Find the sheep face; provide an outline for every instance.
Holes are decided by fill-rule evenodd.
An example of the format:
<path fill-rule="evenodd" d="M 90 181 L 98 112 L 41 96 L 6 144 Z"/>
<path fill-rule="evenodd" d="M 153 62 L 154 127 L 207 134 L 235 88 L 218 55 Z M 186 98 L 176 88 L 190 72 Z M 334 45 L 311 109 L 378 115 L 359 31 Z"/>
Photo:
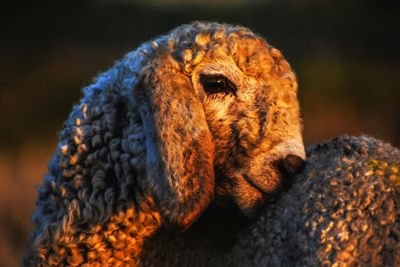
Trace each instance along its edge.
<path fill-rule="evenodd" d="M 305 155 L 301 132 L 296 78 L 289 65 L 278 50 L 268 45 L 264 40 L 245 28 L 219 24 L 194 23 L 190 25 L 184 25 L 152 42 L 145 48 L 153 52 L 151 58 L 145 65 L 141 72 L 141 82 L 135 90 L 134 98 L 139 109 L 146 133 L 147 151 L 147 179 L 143 180 L 142 188 L 148 188 L 158 204 L 165 225 L 177 226 L 181 230 L 190 226 L 209 204 L 213 197 L 220 205 L 231 206 L 232 200 L 245 215 L 252 217 L 262 205 L 267 195 L 278 192 L 286 182 L 283 173 L 292 174 L 298 171 L 305 159 Z"/>
<path fill-rule="evenodd" d="M 195 39 L 201 45 L 202 38 L 208 40 L 207 49 L 193 52 L 192 59 L 202 55 L 201 61 L 189 70 L 192 83 L 202 103 L 215 148 L 214 167 L 216 175 L 215 181 L 216 185 L 215 198 L 218 203 L 225 205 L 233 200 L 245 215 L 252 216 L 264 202 L 266 195 L 276 192 L 286 183 L 283 173 L 290 174 L 298 171 L 305 159 L 305 155 L 301 132 L 301 122 L 297 97 L 297 86 L 296 79 L 288 64 L 277 49 L 271 47 L 262 39 L 247 31 L 241 29 L 226 34 L 225 38 L 220 39 L 207 33 L 199 33 Z M 182 53 L 184 60 L 188 53 L 187 50 Z"/>

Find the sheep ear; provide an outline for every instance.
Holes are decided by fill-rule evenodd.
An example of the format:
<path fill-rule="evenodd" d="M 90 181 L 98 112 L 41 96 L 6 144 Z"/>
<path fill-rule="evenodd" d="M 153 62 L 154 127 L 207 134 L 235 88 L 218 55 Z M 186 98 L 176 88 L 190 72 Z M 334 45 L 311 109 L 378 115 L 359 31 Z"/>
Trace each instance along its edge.
<path fill-rule="evenodd" d="M 135 95 L 142 120 L 146 138 L 147 157 L 146 162 L 147 178 L 144 182 L 144 189 L 149 189 L 159 208 L 165 226 L 183 230 L 191 225 L 209 204 L 213 197 L 214 185 L 214 174 L 213 165 L 214 147 L 201 102 L 194 90 L 190 79 L 177 68 L 171 56 L 165 55 L 154 60 L 143 72 L 142 82 L 135 90 Z"/>

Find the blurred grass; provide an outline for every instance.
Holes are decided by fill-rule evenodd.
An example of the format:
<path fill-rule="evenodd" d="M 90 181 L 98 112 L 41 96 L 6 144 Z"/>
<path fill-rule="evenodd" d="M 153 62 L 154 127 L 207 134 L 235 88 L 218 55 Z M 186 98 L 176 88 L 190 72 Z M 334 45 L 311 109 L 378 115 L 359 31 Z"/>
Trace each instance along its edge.
<path fill-rule="evenodd" d="M 73 1 L 64 2 L 47 1 L 23 4 L 9 1 L 0 11 L 0 21 L 5 25 L 0 46 L 0 167 L 0 266 L 17 266 L 28 234 L 31 229 L 30 217 L 34 206 L 34 194 L 57 143 L 57 135 L 73 104 L 79 100 L 81 88 L 89 83 L 98 72 L 108 69 L 114 61 L 139 44 L 180 24 L 199 19 L 242 24 L 265 36 L 270 43 L 281 50 L 296 71 L 299 81 L 299 96 L 304 116 L 304 134 L 306 144 L 317 143 L 340 134 L 370 134 L 400 146 L 400 80 L 398 76 L 400 68 L 400 42 L 398 37 L 400 6 L 397 1 L 319 1 L 315 0 L 299 1 L 238 1 L 232 6 L 222 4 L 215 6 L 199 5 L 195 7 L 180 5 L 149 5 L 142 1 Z"/>

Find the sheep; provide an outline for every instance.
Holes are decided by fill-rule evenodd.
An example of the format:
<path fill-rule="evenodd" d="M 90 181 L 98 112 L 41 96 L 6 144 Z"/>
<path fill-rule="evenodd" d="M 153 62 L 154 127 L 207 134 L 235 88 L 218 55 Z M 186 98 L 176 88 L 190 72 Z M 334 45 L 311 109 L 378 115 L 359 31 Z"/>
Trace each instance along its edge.
<path fill-rule="evenodd" d="M 222 218 L 220 213 L 210 214 L 207 222 L 199 222 L 186 232 L 180 235 L 172 235 L 160 232 L 147 241 L 142 254 L 143 266 L 322 266 L 400 266 L 400 151 L 388 144 L 368 136 L 355 137 L 349 136 L 341 136 L 325 143 L 312 146 L 307 149 L 307 164 L 301 173 L 297 175 L 291 188 L 277 197 L 264 207 L 259 217 L 253 222 L 245 223 L 232 235 L 229 228 L 235 218 L 231 217 L 223 222 L 217 222 Z M 210 217 L 215 220 L 209 225 Z"/>
<path fill-rule="evenodd" d="M 213 202 L 223 207 L 235 206 L 248 218 L 254 217 L 265 202 L 285 188 L 290 181 L 285 174 L 293 174 L 302 168 L 305 158 L 295 75 L 281 53 L 257 35 L 243 27 L 215 23 L 196 22 L 178 27 L 167 34 L 145 43 L 119 61 L 109 70 L 101 74 L 83 90 L 83 97 L 70 114 L 60 135 L 60 140 L 43 182 L 38 191 L 37 207 L 33 217 L 35 227 L 24 261 L 25 266 L 139 266 L 143 242 L 162 229 L 174 232 L 187 230 Z"/>

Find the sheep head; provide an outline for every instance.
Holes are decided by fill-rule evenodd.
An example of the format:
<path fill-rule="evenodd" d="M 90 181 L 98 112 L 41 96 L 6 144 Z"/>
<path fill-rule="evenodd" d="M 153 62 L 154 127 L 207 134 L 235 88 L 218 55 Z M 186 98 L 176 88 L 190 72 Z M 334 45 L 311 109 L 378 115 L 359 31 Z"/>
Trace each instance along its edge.
<path fill-rule="evenodd" d="M 164 159 L 169 159 L 170 163 L 165 163 L 176 173 L 187 173 L 187 169 L 196 168 L 192 178 L 177 177 L 175 182 L 169 182 L 181 198 L 177 214 L 182 217 L 174 222 L 180 221 L 181 228 L 185 228 L 192 223 L 211 201 L 213 192 L 217 203 L 227 206 L 233 202 L 247 216 L 253 216 L 262 205 L 268 195 L 277 192 L 286 182 L 285 174 L 292 174 L 298 171 L 304 162 L 305 155 L 301 132 L 302 127 L 297 96 L 297 85 L 296 78 L 289 65 L 278 50 L 270 46 L 260 37 L 245 28 L 213 23 L 194 23 L 181 26 L 151 43 L 154 59 L 149 62 L 142 72 L 145 81 L 138 88 L 153 88 L 149 90 L 140 89 L 138 99 L 150 98 L 139 103 L 151 103 L 147 109 L 155 109 L 159 117 L 152 119 L 144 118 L 145 123 L 151 120 L 157 125 L 157 137 L 152 141 L 160 143 L 160 136 L 176 136 L 169 139 L 170 145 L 165 147 L 164 151 L 157 150 L 158 154 L 165 154 Z M 170 203 L 175 203 L 168 196 L 163 202 L 164 190 L 155 189 L 163 214 L 173 214 Z M 153 177 L 165 175 L 166 168 L 160 167 L 158 173 L 151 173 Z M 154 170 L 154 158 L 148 169 Z M 191 159 L 184 155 L 195 155 Z M 210 159 L 214 161 L 210 170 Z"/>

